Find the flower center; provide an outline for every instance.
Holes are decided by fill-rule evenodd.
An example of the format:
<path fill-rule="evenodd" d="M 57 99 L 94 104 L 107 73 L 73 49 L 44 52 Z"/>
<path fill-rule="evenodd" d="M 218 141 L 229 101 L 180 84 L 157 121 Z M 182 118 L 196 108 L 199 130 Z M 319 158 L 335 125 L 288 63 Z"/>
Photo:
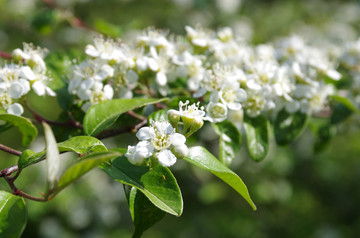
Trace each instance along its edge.
<path fill-rule="evenodd" d="M 160 150 L 168 148 L 171 145 L 169 137 L 169 134 L 164 134 L 160 133 L 160 131 L 155 128 L 154 127 L 155 131 L 155 138 L 152 138 L 152 144 L 154 145 L 155 149 Z"/>

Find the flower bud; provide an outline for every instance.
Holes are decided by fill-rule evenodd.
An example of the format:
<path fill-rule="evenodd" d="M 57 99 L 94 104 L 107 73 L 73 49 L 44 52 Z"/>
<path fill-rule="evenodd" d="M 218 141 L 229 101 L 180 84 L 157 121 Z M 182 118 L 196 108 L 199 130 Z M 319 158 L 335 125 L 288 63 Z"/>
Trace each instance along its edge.
<path fill-rule="evenodd" d="M 204 122 L 202 119 L 198 118 L 194 118 L 191 123 L 191 132 L 193 133 L 200 129 L 203 126 Z"/>
<path fill-rule="evenodd" d="M 168 118 L 173 127 L 176 127 L 180 119 L 180 113 L 178 111 L 174 110 L 170 110 L 166 113 L 168 113 Z"/>
<path fill-rule="evenodd" d="M 11 56 L 14 62 L 17 63 L 21 62 L 23 59 L 23 52 L 22 50 L 18 48 L 19 49 L 15 49 L 12 53 Z"/>
<path fill-rule="evenodd" d="M 179 146 L 174 146 L 172 149 L 173 154 L 179 159 L 181 159 L 188 155 L 189 150 L 187 146 L 184 144 L 183 144 Z"/>

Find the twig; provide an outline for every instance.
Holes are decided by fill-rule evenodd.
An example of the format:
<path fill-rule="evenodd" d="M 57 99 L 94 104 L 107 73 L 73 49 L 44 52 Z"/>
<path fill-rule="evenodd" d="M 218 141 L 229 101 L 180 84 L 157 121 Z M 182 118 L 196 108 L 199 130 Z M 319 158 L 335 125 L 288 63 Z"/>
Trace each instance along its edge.
<path fill-rule="evenodd" d="M 0 57 L 6 59 L 11 59 L 12 58 L 10 53 L 0 51 Z"/>
<path fill-rule="evenodd" d="M 2 144 L 0 144 L 0 150 L 2 150 L 6 152 L 14 155 L 19 156 L 23 153 L 19 151 L 6 146 Z"/>
<path fill-rule="evenodd" d="M 126 112 L 127 114 L 137 119 L 142 121 L 147 119 L 146 118 L 146 117 L 143 116 L 138 114 L 133 111 L 129 110 L 131 111 Z"/>
<path fill-rule="evenodd" d="M 64 123 L 65 122 L 61 122 L 50 120 L 49 120 L 45 118 L 40 115 L 35 111 L 28 105 L 27 106 L 27 107 L 31 112 L 36 120 L 41 123 L 41 122 L 45 122 L 49 124 L 64 127 L 68 127 L 72 128 L 83 129 L 83 126 L 78 122 L 74 120 L 73 119 L 69 121 Z"/>
<path fill-rule="evenodd" d="M 15 172 L 19 170 L 18 165 L 13 165 L 13 166 L 6 168 L 0 171 L 0 177 L 5 177 L 10 175 Z M 15 177 L 17 177 L 16 174 Z"/>
<path fill-rule="evenodd" d="M 35 197 L 26 193 L 25 193 L 20 190 L 15 186 L 13 178 L 9 177 L 10 176 L 5 176 L 4 178 L 12 190 L 14 196 L 15 195 L 19 196 L 32 200 L 42 202 L 48 201 L 48 199 L 47 198 L 43 198 Z"/>

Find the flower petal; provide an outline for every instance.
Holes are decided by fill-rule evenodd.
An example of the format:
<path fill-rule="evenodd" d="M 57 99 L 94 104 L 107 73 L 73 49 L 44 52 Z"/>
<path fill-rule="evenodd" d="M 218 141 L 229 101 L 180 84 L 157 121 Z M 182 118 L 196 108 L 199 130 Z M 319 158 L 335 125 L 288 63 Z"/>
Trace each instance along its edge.
<path fill-rule="evenodd" d="M 150 140 L 151 136 L 150 135 L 150 127 L 143 127 L 136 133 L 136 137 L 140 140 Z"/>
<path fill-rule="evenodd" d="M 156 157 L 157 157 L 159 162 L 162 166 L 167 167 L 171 166 L 175 163 L 177 159 L 173 153 L 171 151 L 167 150 L 163 150 L 159 152 Z"/>
<path fill-rule="evenodd" d="M 185 144 L 186 140 L 186 137 L 184 135 L 177 133 L 175 133 L 171 135 L 170 138 L 171 144 L 175 146 L 179 146 Z"/>

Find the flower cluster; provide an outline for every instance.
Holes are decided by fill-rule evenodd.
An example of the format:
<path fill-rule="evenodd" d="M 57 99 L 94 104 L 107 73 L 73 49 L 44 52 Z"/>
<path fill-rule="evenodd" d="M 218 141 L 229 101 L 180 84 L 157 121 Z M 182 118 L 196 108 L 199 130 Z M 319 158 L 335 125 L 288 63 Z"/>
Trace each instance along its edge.
<path fill-rule="evenodd" d="M 175 132 L 175 130 L 169 122 L 165 121 L 151 121 L 151 125 L 148 127 L 144 127 L 139 130 L 136 135 L 140 142 L 135 146 L 129 146 L 126 154 L 125 155 L 132 164 L 137 165 L 142 165 L 146 163 L 146 159 L 152 157 L 158 160 L 161 165 L 168 167 L 172 165 L 176 162 L 177 158 L 181 158 L 186 156 L 188 152 L 188 148 L 185 144 L 186 140 L 185 136 L 181 134 Z"/>
<path fill-rule="evenodd" d="M 48 76 L 46 65 L 44 60 L 47 50 L 38 47 L 36 48 L 31 44 L 24 43 L 24 49 L 15 49 L 12 53 L 12 58 L 14 63 L 6 65 L 0 69 L 0 110 L 3 110 L 10 114 L 21 115 L 24 110 L 22 106 L 18 101 L 32 89 L 37 95 L 41 96 L 45 95 L 56 96 L 55 92 L 48 87 L 47 83 L 51 80 Z"/>
<path fill-rule="evenodd" d="M 262 114 L 272 118 L 279 110 L 286 109 L 290 114 L 299 111 L 309 114 L 317 112 L 326 108 L 328 96 L 336 93 L 332 83 L 341 79 L 342 75 L 338 72 L 338 67 L 341 57 L 334 57 L 331 51 L 327 48 L 314 47 L 309 45 L 299 36 L 293 36 L 282 39 L 275 43 L 252 46 L 235 36 L 230 28 L 222 28 L 216 32 L 198 27 L 194 28 L 186 26 L 186 37 L 177 37 L 170 35 L 166 32 L 150 28 L 129 40 L 117 41 L 99 37 L 94 40 L 94 44 L 86 46 L 85 52 L 88 58 L 82 62 L 75 64 L 69 76 L 69 93 L 77 95 L 78 101 L 82 101 L 82 108 L 85 112 L 91 105 L 114 98 L 130 98 L 138 95 L 153 96 L 173 95 L 184 83 L 195 99 L 201 97 L 206 100 L 207 117 L 213 122 L 219 122 L 244 113 L 251 118 Z M 343 57 L 343 62 L 353 68 L 356 61 L 355 56 L 356 44 L 348 47 L 349 57 Z"/>

